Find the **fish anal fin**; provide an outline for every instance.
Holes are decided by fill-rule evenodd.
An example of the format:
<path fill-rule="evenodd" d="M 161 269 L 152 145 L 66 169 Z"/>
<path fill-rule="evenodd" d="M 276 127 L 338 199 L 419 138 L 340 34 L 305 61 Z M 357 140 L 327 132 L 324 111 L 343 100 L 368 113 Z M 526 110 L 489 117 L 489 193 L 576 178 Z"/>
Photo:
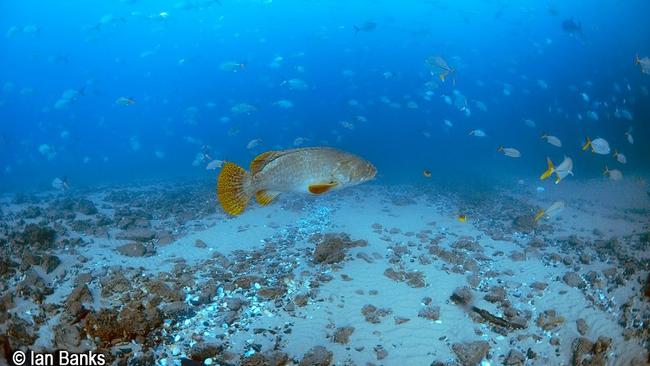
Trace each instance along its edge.
<path fill-rule="evenodd" d="M 282 192 L 263 190 L 261 190 L 256 193 L 255 198 L 256 196 L 256 200 L 259 204 L 264 206 L 269 204 Z"/>
<path fill-rule="evenodd" d="M 334 183 L 313 183 L 315 184 L 310 184 L 308 187 L 309 192 L 313 194 L 322 194 L 330 190 L 336 186 L 338 184 Z"/>
<path fill-rule="evenodd" d="M 217 197 L 224 210 L 231 215 L 238 215 L 242 213 L 250 200 L 251 196 L 247 191 L 246 187 L 249 183 L 250 175 L 242 168 L 235 164 L 227 161 L 223 166 L 218 178 L 217 185 Z"/>

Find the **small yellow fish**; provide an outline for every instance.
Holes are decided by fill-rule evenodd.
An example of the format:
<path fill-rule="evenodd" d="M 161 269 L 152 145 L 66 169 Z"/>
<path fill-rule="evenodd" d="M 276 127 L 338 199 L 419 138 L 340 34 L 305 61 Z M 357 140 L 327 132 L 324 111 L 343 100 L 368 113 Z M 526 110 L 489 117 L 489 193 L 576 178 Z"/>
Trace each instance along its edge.
<path fill-rule="evenodd" d="M 217 186 L 217 197 L 223 208 L 229 215 L 237 215 L 242 213 L 253 195 L 260 205 L 269 205 L 280 193 L 287 192 L 306 193 L 316 195 L 322 194 L 331 190 L 357 185 L 374 178 L 376 174 L 376 169 L 370 162 L 349 153 L 328 147 L 311 147 L 277 151 L 268 151 L 257 156 L 250 164 L 250 172 L 231 162 L 225 162 L 218 177 Z"/>
<path fill-rule="evenodd" d="M 458 215 L 457 218 L 458 221 L 463 223 L 467 221 L 467 219 L 466 215 L 460 214 L 462 215 Z"/>

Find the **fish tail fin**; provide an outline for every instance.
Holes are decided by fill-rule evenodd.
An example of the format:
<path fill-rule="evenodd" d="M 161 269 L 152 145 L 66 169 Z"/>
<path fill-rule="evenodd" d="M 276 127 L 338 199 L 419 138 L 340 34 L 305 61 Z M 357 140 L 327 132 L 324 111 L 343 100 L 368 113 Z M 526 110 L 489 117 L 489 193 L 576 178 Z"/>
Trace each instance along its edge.
<path fill-rule="evenodd" d="M 551 176 L 554 171 L 555 171 L 553 163 L 550 158 L 547 157 L 547 170 L 540 176 L 540 180 L 544 180 Z"/>
<path fill-rule="evenodd" d="M 613 156 L 616 157 L 620 154 L 618 152 L 617 149 L 614 149 L 614 151 Z"/>
<path fill-rule="evenodd" d="M 589 137 L 587 135 L 586 140 L 585 144 L 582 146 L 582 150 L 585 151 L 591 146 L 591 141 Z"/>
<path fill-rule="evenodd" d="M 250 200 L 252 196 L 250 187 L 251 183 L 251 177 L 242 167 L 230 162 L 225 162 L 218 177 L 217 186 L 217 196 L 220 203 L 224 210 L 229 214 L 234 216 L 242 213 Z"/>
<path fill-rule="evenodd" d="M 504 151 L 504 147 L 503 146 L 499 146 L 497 149 L 498 152 L 502 152 Z"/>
<path fill-rule="evenodd" d="M 536 214 L 534 218 L 535 221 L 539 221 L 545 214 L 545 210 L 544 209 L 540 209 Z"/>
<path fill-rule="evenodd" d="M 445 80 L 447 73 L 443 72 L 439 74 L 439 77 L 442 82 L 445 82 Z"/>
<path fill-rule="evenodd" d="M 639 65 L 640 63 L 640 59 L 638 54 L 636 54 L 635 57 L 635 65 Z"/>
<path fill-rule="evenodd" d="M 355 35 L 356 35 L 360 32 L 360 28 L 358 26 L 354 25 L 353 26 L 353 27 L 355 31 Z"/>
<path fill-rule="evenodd" d="M 543 139 L 547 138 L 549 136 L 545 133 L 542 133 L 540 138 Z"/>
<path fill-rule="evenodd" d="M 605 165 L 605 169 L 604 170 L 603 175 L 605 175 L 605 176 L 609 174 L 610 171 L 609 170 L 607 165 Z"/>

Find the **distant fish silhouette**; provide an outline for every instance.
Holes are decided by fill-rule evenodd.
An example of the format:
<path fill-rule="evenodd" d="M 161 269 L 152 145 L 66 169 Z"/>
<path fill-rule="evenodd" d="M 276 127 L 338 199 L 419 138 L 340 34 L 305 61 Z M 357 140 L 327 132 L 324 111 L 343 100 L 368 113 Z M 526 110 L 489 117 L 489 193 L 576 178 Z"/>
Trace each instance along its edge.
<path fill-rule="evenodd" d="M 571 36 L 574 37 L 581 39 L 584 39 L 584 35 L 581 21 L 580 23 L 575 21 L 574 18 L 569 18 L 571 19 L 564 20 L 561 25 L 562 25 L 562 29 Z"/>
<path fill-rule="evenodd" d="M 364 22 L 361 26 L 353 25 L 353 27 L 355 31 L 355 35 L 359 33 L 360 32 L 369 32 L 374 31 L 377 27 L 377 23 L 372 21 Z"/>

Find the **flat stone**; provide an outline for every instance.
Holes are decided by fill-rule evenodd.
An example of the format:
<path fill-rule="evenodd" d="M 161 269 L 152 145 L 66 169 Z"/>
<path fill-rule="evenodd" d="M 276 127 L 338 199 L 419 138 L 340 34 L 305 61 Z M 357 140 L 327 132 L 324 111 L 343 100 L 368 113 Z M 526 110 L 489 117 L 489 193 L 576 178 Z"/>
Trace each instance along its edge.
<path fill-rule="evenodd" d="M 486 341 L 474 341 L 476 342 L 460 343 L 456 343 L 452 345 L 452 349 L 456 355 L 458 359 L 463 366 L 475 366 L 479 365 L 486 356 L 489 350 L 489 343 Z"/>
<path fill-rule="evenodd" d="M 138 241 L 142 242 L 151 240 L 155 238 L 156 234 L 155 232 L 149 229 L 143 228 L 133 228 L 119 233 L 116 235 L 116 239 L 123 240 L 131 240 Z"/>
<path fill-rule="evenodd" d="M 143 257 L 146 253 L 146 247 L 142 243 L 136 242 L 125 244 L 116 248 L 116 251 L 123 255 L 131 257 Z"/>

